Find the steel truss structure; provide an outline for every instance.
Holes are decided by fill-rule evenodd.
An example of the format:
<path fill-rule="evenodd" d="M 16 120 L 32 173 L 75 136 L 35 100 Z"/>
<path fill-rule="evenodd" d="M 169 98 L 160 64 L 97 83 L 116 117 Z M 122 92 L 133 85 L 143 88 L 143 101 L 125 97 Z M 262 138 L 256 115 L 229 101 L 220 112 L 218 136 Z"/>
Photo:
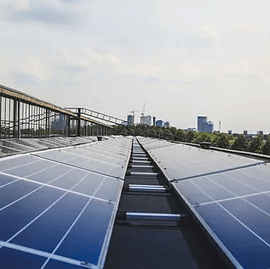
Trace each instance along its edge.
<path fill-rule="evenodd" d="M 14 138 L 47 137 L 56 135 L 67 136 L 106 136 L 112 134 L 112 126 L 107 123 L 113 123 L 109 120 L 103 119 L 105 122 L 100 122 L 82 114 L 80 107 L 74 112 L 54 105 L 5 86 L 0 85 L 0 138 Z"/>

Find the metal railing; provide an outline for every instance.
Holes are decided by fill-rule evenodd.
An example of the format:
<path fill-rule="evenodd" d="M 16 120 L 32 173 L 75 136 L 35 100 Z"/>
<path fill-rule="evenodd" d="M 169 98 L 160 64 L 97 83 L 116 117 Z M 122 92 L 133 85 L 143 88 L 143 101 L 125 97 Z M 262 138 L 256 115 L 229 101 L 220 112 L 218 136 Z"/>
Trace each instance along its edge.
<path fill-rule="evenodd" d="M 99 112 L 94 111 L 86 108 L 64 108 L 70 111 L 75 113 L 79 113 L 79 111 L 81 115 L 85 115 L 87 117 L 98 119 L 98 120 L 108 122 L 117 125 L 122 125 L 125 121 L 125 120 L 115 117 Z"/>
<path fill-rule="evenodd" d="M 103 136 L 112 134 L 112 128 L 110 120 L 102 122 L 88 117 L 85 112 L 83 116 L 79 108 L 76 112 L 70 111 L 41 100 L 5 86 L 0 85 L 0 138 L 12 138 L 35 137 L 48 137 L 53 135 L 72 136 Z"/>

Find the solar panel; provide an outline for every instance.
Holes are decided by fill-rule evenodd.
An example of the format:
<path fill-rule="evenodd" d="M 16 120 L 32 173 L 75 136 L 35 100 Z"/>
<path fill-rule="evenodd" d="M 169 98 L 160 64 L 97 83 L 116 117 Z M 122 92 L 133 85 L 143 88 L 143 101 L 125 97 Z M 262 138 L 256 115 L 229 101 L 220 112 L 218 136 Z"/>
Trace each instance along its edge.
<path fill-rule="evenodd" d="M 161 140 L 148 138 L 144 138 L 140 137 L 140 139 L 139 137 L 141 144 L 142 142 L 145 147 L 146 145 L 148 150 L 158 148 L 164 147 L 168 146 L 173 145 L 173 144 L 165 140 Z"/>
<path fill-rule="evenodd" d="M 222 153 L 214 154 L 210 151 L 193 149 L 190 151 L 183 146 L 170 147 L 171 153 L 174 157 L 174 161 L 169 155 L 168 148 L 161 148 L 150 153 L 156 157 L 160 165 L 168 179 L 172 179 L 172 175 L 181 179 L 171 182 L 175 189 L 180 195 L 201 223 L 228 257 L 237 268 L 269 268 L 270 264 L 270 234 L 269 230 L 270 224 L 270 165 L 238 156 L 230 156 L 226 153 Z M 189 169 L 185 169 L 183 164 L 188 165 Z M 198 156 L 193 156 L 195 151 Z M 227 157 L 231 161 L 225 161 Z M 164 169 L 164 162 L 167 167 Z M 170 161 L 174 162 L 170 165 Z"/>
<path fill-rule="evenodd" d="M 0 156 L 7 156 L 22 153 L 30 152 L 35 150 L 39 150 L 51 148 L 56 148 L 74 145 L 85 144 L 92 144 L 90 143 L 96 141 L 96 138 L 90 137 L 85 138 L 77 137 L 62 137 L 58 136 L 60 137 L 38 138 L 40 139 L 34 138 L 30 139 L 29 137 L 28 139 L 22 138 L 18 139 L 14 138 L 8 139 L 1 139 L 0 142 Z"/>
<path fill-rule="evenodd" d="M 211 173 L 219 172 L 223 170 L 227 170 L 254 165 L 264 162 L 248 158 L 229 154 L 221 152 L 205 150 L 178 144 L 172 146 L 153 149 L 148 151 L 152 158 L 157 161 L 163 172 L 166 170 L 166 174 L 170 180 L 187 178 Z M 147 151 L 148 149 L 146 144 Z"/>
<path fill-rule="evenodd" d="M 104 172 L 95 171 L 82 167 L 78 167 L 66 162 L 77 158 L 76 165 L 81 162 L 83 157 L 57 150 L 51 150 L 43 153 L 46 157 L 29 154 L 1 159 L 0 166 L 0 267 L 7 268 L 47 268 L 102 268 L 106 255 L 108 245 L 121 193 L 123 182 L 118 176 L 123 176 L 127 167 L 127 157 L 125 157 L 126 166 L 118 166 L 100 161 L 96 161 L 86 158 L 85 165 L 92 162 Z M 131 139 L 125 139 L 126 151 L 126 156 L 130 155 Z"/>

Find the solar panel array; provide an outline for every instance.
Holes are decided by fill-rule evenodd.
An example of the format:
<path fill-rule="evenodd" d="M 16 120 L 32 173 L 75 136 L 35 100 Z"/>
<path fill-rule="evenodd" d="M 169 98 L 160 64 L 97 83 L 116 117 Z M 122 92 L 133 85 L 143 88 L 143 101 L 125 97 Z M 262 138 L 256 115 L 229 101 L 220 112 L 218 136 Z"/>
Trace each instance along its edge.
<path fill-rule="evenodd" d="M 214 152 L 190 147 L 182 145 L 172 144 L 166 147 L 152 148 L 153 143 L 153 139 L 139 138 L 140 143 L 148 150 L 149 145 L 149 153 L 157 162 L 174 187 L 202 224 L 232 262 L 238 268 L 270 268 L 270 165 L 259 161 L 237 156 L 229 155 L 228 153 Z"/>
<path fill-rule="evenodd" d="M 57 268 L 102 268 L 104 263 L 123 184 L 123 179 L 126 171 L 131 150 L 132 138 L 119 138 L 72 147 L 42 151 L 4 158 L 0 159 L 0 268 L 44 268 L 48 269 Z"/>
<path fill-rule="evenodd" d="M 75 145 L 97 141 L 97 137 L 65 137 L 55 136 L 57 137 L 41 138 L 27 138 L 15 139 L 17 138 L 9 139 L 0 139 L 0 157 L 3 157 L 13 155 L 30 152 L 38 150 L 68 146 Z"/>

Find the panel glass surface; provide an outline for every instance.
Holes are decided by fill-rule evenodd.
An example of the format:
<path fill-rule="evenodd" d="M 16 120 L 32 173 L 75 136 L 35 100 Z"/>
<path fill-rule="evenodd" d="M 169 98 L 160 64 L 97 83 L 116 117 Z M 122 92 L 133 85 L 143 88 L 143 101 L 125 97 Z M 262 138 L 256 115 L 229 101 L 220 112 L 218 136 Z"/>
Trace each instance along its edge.
<path fill-rule="evenodd" d="M 109 226 L 112 213 L 113 209 L 113 205 L 106 202 L 96 200 L 92 200 L 86 208 L 76 224 L 74 226 L 59 248 L 56 252 L 56 254 L 69 257 L 77 260 L 91 263 L 97 266 L 99 259 L 100 255 L 107 231 Z"/>
<path fill-rule="evenodd" d="M 36 173 L 31 175 L 32 176 L 27 176 L 28 179 L 42 183 L 48 183 L 52 181 L 56 180 L 61 177 L 63 177 L 63 176 L 74 168 L 65 166 L 66 165 L 58 164 L 57 163 L 47 169 Z"/>
<path fill-rule="evenodd" d="M 12 141 L 2 140 L 1 139 L 0 144 L 6 147 L 10 148 L 23 152 L 27 152 L 33 150 L 33 147 L 31 147 L 17 143 L 14 142 L 16 141 Z"/>
<path fill-rule="evenodd" d="M 240 264 L 245 268 L 268 268 L 270 260 L 269 258 L 270 250 L 270 233 L 268 227 L 270 227 L 270 202 L 269 181 L 264 180 L 263 176 L 265 171 L 269 171 L 269 165 L 260 166 L 240 169 L 228 172 L 215 174 L 205 177 L 201 177 L 180 181 L 173 184 L 178 192 L 185 197 L 190 204 L 196 210 L 222 243 L 233 255 Z M 256 176 L 253 170 L 258 170 L 261 172 Z"/>
<path fill-rule="evenodd" d="M 81 193 L 87 195 L 91 196 L 94 195 L 94 194 L 98 188 L 103 182 L 105 178 L 105 176 L 97 174 L 91 173 L 89 173 L 84 179 L 73 188 L 73 191 Z M 110 199 L 105 199 L 108 200 Z"/>
<path fill-rule="evenodd" d="M 174 187 L 184 199 L 205 228 L 213 237 L 235 265 L 239 267 L 239 263 L 244 268 L 269 268 L 270 262 L 270 165 L 256 160 L 220 152 L 213 152 L 209 150 L 204 150 L 181 145 L 175 145 L 168 147 L 150 149 L 152 144 L 148 140 L 141 139 L 144 146 L 149 149 L 150 154 L 158 163 L 168 179 L 183 179 L 172 183 Z"/>
<path fill-rule="evenodd" d="M 220 205 L 216 204 L 210 204 L 197 207 L 196 210 L 201 216 L 214 233 L 215 233 L 225 246 L 232 254 L 241 265 L 244 268 L 269 268 L 270 260 L 270 247 L 258 237 L 248 229 L 236 218 L 235 218 L 221 207 Z M 268 226 L 264 228 L 268 230 Z"/>
<path fill-rule="evenodd" d="M 2 171 L 6 171 L 8 169 L 13 168 L 24 165 L 29 163 L 38 161 L 39 160 L 34 157 L 29 155 L 26 155 L 22 156 L 16 157 L 1 159 L 0 162 L 0 170 Z"/>
<path fill-rule="evenodd" d="M 122 181 L 118 181 L 115 179 L 106 178 L 104 182 L 102 184 L 98 189 L 96 193 L 95 192 L 95 197 L 110 201 L 115 202 L 119 199 L 119 196 L 121 191 Z"/>
<path fill-rule="evenodd" d="M 21 198 L 35 190 L 39 188 L 40 186 L 41 185 L 31 182 L 29 182 L 21 180 L 16 180 L 18 181 L 14 181 L 10 184 L 1 187 L 0 190 L 0 208 L 2 208 L 15 201 Z"/>
<path fill-rule="evenodd" d="M 9 170 L 3 170 L 3 172 L 16 176 L 21 177 L 25 177 L 29 176 L 33 174 L 40 173 L 40 171 L 46 170 L 51 167 L 55 166 L 55 163 L 45 160 L 40 159 L 36 159 L 37 161 L 26 164 L 22 166 L 17 167 L 8 169 Z"/>
<path fill-rule="evenodd" d="M 42 188 L 18 201 L 15 203 L 8 203 L 4 209 L 1 205 L 0 212 L 0 220 L 1 218 L 0 227 L 0 240 L 4 241 L 8 240 L 24 227 L 55 202 L 64 192 L 56 189 L 52 189 L 47 187 L 42 187 Z"/>
<path fill-rule="evenodd" d="M 0 249 L 0 260 L 1 268 L 6 269 L 16 269 L 21 268 L 34 269 L 41 268 L 42 264 L 45 262 L 46 258 L 28 253 L 16 250 L 3 247 L 3 248 Z"/>
<path fill-rule="evenodd" d="M 200 149 L 183 145 L 176 144 L 172 144 L 171 146 L 153 149 L 149 150 L 150 155 L 158 162 L 161 168 L 166 168 L 166 172 L 167 176 L 171 179 L 178 179 L 192 177 L 201 175 L 220 171 L 254 164 L 262 162 L 248 158 L 233 155 L 220 152 Z M 145 145 L 145 146 L 148 151 L 147 145 Z"/>
<path fill-rule="evenodd" d="M 0 269 L 1 267 L 1 257 L 5 256 L 10 268 L 47 268 L 70 269 L 83 268 L 80 264 L 84 262 L 100 266 L 103 262 L 107 250 L 104 244 L 108 242 L 111 233 L 115 215 L 120 197 L 123 181 L 109 176 L 111 174 L 117 177 L 124 175 L 131 145 L 131 139 L 123 139 L 124 143 L 119 152 L 126 152 L 118 158 L 106 157 L 106 144 L 110 145 L 109 141 L 104 144 L 103 154 L 96 154 L 102 159 L 93 159 L 86 157 L 87 150 L 77 150 L 75 154 L 62 149 L 43 151 L 6 159 L 0 161 L 0 210 Z M 73 141 L 58 138 L 49 140 L 69 144 Z M 10 261 L 9 256 L 18 261 Z M 113 147 L 120 144 L 120 139 Z M 120 161 L 122 165 L 114 165 Z M 93 168 L 96 172 L 90 172 Z M 117 150 L 114 155 L 118 155 Z"/>
<path fill-rule="evenodd" d="M 48 252 L 52 252 L 75 220 L 87 202 L 88 198 L 69 193 L 62 198 L 38 219 L 38 220 L 34 222 L 12 240 L 11 239 L 11 243 L 28 247 L 35 249 L 44 251 Z"/>
<path fill-rule="evenodd" d="M 63 262 L 54 260 L 50 260 L 47 265 L 46 265 L 44 269 L 80 269 L 84 268 L 82 266 L 78 266 L 76 265 L 70 264 Z"/>
<path fill-rule="evenodd" d="M 16 180 L 18 181 L 18 179 L 14 177 L 10 176 L 7 176 L 0 173 L 0 188 L 4 186 L 5 185 L 9 184 Z"/>

